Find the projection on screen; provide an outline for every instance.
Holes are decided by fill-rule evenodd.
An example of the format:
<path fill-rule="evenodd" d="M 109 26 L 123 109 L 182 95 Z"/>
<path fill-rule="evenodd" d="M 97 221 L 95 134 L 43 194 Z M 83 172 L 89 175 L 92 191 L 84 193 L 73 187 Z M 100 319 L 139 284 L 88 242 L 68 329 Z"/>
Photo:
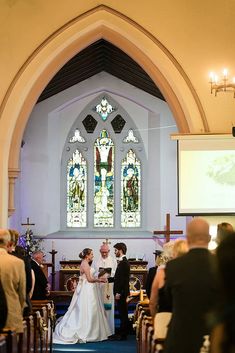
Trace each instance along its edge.
<path fill-rule="evenodd" d="M 227 138 L 229 139 L 208 140 L 204 139 L 194 140 L 182 140 L 178 141 L 178 209 L 179 215 L 197 215 L 220 214 L 235 214 L 235 138 Z"/>

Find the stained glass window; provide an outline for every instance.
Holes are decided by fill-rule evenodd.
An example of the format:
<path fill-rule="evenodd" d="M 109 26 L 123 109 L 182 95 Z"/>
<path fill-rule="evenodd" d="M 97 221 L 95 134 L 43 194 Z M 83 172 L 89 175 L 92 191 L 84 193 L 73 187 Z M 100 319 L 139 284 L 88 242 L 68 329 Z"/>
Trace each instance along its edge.
<path fill-rule="evenodd" d="M 136 155 L 134 151 L 131 148 L 127 153 L 126 157 L 122 160 L 121 171 L 121 227 L 140 227 L 141 223 L 140 211 L 141 201 L 141 164 Z"/>
<path fill-rule="evenodd" d="M 72 158 L 68 161 L 67 166 L 67 227 L 87 227 L 87 217 L 86 213 L 87 205 L 87 165 L 86 161 L 78 149 L 73 154 Z"/>
<path fill-rule="evenodd" d="M 100 116 L 104 122 L 107 119 L 108 115 L 112 113 L 115 109 L 108 101 L 104 96 L 101 101 L 94 109 Z"/>
<path fill-rule="evenodd" d="M 134 136 L 134 132 L 133 129 L 129 129 L 128 134 L 123 140 L 124 143 L 128 143 L 132 142 L 137 143 L 139 142 L 137 138 L 137 137 Z"/>
<path fill-rule="evenodd" d="M 109 136 L 107 130 L 101 130 L 100 137 L 96 139 L 94 146 L 94 227 L 114 227 L 114 145 L 112 140 Z"/>
<path fill-rule="evenodd" d="M 75 129 L 74 135 L 70 138 L 69 142 L 72 143 L 78 142 L 83 143 L 85 142 L 85 138 L 81 136 L 80 130 L 79 129 Z"/>

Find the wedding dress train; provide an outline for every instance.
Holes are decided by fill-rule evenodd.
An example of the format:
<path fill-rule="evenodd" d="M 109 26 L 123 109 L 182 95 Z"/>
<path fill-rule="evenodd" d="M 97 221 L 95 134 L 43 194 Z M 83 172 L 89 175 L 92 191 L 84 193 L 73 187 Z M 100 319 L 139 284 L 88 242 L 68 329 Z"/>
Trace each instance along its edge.
<path fill-rule="evenodd" d="M 98 283 L 89 283 L 84 273 L 79 278 L 78 284 L 73 296 L 68 310 L 56 326 L 53 336 L 53 343 L 68 344 L 74 344 L 78 342 L 93 342 L 106 340 L 111 333 L 107 320 L 101 296 L 101 292 Z M 94 269 L 91 269 L 91 274 L 94 274 Z"/>

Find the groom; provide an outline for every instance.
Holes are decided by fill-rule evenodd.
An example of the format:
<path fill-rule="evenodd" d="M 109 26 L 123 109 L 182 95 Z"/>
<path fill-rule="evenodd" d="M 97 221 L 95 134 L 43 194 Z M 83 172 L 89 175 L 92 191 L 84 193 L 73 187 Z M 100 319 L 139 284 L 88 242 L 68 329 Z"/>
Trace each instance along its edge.
<path fill-rule="evenodd" d="M 109 282 L 114 282 L 114 296 L 116 301 L 117 307 L 120 317 L 120 330 L 118 335 L 113 335 L 109 338 L 112 340 L 126 340 L 127 338 L 129 322 L 128 319 L 128 309 L 126 300 L 129 293 L 130 265 L 126 257 L 127 248 L 125 243 L 116 243 L 114 246 L 115 251 L 115 255 L 117 259 L 118 264 L 113 278 L 108 278 Z"/>

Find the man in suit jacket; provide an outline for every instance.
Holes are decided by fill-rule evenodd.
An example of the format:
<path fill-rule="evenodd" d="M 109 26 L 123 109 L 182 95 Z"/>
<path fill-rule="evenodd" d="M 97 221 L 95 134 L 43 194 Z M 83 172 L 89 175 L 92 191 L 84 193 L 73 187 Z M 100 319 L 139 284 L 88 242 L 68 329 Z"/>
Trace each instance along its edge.
<path fill-rule="evenodd" d="M 113 280 L 114 282 L 114 296 L 117 304 L 117 308 L 120 316 L 120 329 L 119 334 L 111 337 L 112 340 L 126 340 L 127 338 L 129 326 L 128 313 L 128 308 L 126 300 L 129 292 L 130 265 L 125 255 L 127 250 L 126 244 L 122 243 L 118 243 L 114 245 L 115 253 L 116 258 L 118 263 Z"/>
<path fill-rule="evenodd" d="M 155 266 L 150 268 L 149 267 L 148 275 L 147 275 L 145 287 L 146 287 L 146 293 L 149 299 L 150 299 L 152 284 L 156 274 L 158 266 L 159 259 L 159 255 L 163 252 L 162 251 L 156 250 L 154 253 L 156 258 L 155 259 Z"/>
<path fill-rule="evenodd" d="M 35 251 L 32 255 L 31 267 L 34 273 L 35 280 L 32 297 L 31 299 L 34 300 L 43 300 L 47 299 L 48 293 L 49 295 L 48 286 L 48 282 L 46 277 L 42 269 L 43 263 L 44 253 L 41 251 Z"/>
<path fill-rule="evenodd" d="M 208 250 L 208 244 L 210 240 L 209 229 L 209 225 L 204 219 L 196 218 L 187 225 L 187 238 L 189 249 L 188 253 L 167 263 L 166 270 L 166 288 L 167 294 L 172 298 L 173 311 L 172 318 L 169 325 L 167 336 L 164 348 L 164 353 L 198 353 L 203 342 L 203 335 L 210 333 L 207 324 L 207 313 L 214 309 L 218 293 L 215 272 L 213 255 Z"/>
<path fill-rule="evenodd" d="M 7 249 L 10 239 L 10 235 L 7 229 L 0 229 L 0 277 L 7 304 L 7 318 L 5 326 L 14 328 L 18 332 L 23 332 L 23 310 L 26 304 L 25 302 L 26 292 L 26 278 L 25 273 L 24 262 L 20 259 L 7 253 Z"/>

